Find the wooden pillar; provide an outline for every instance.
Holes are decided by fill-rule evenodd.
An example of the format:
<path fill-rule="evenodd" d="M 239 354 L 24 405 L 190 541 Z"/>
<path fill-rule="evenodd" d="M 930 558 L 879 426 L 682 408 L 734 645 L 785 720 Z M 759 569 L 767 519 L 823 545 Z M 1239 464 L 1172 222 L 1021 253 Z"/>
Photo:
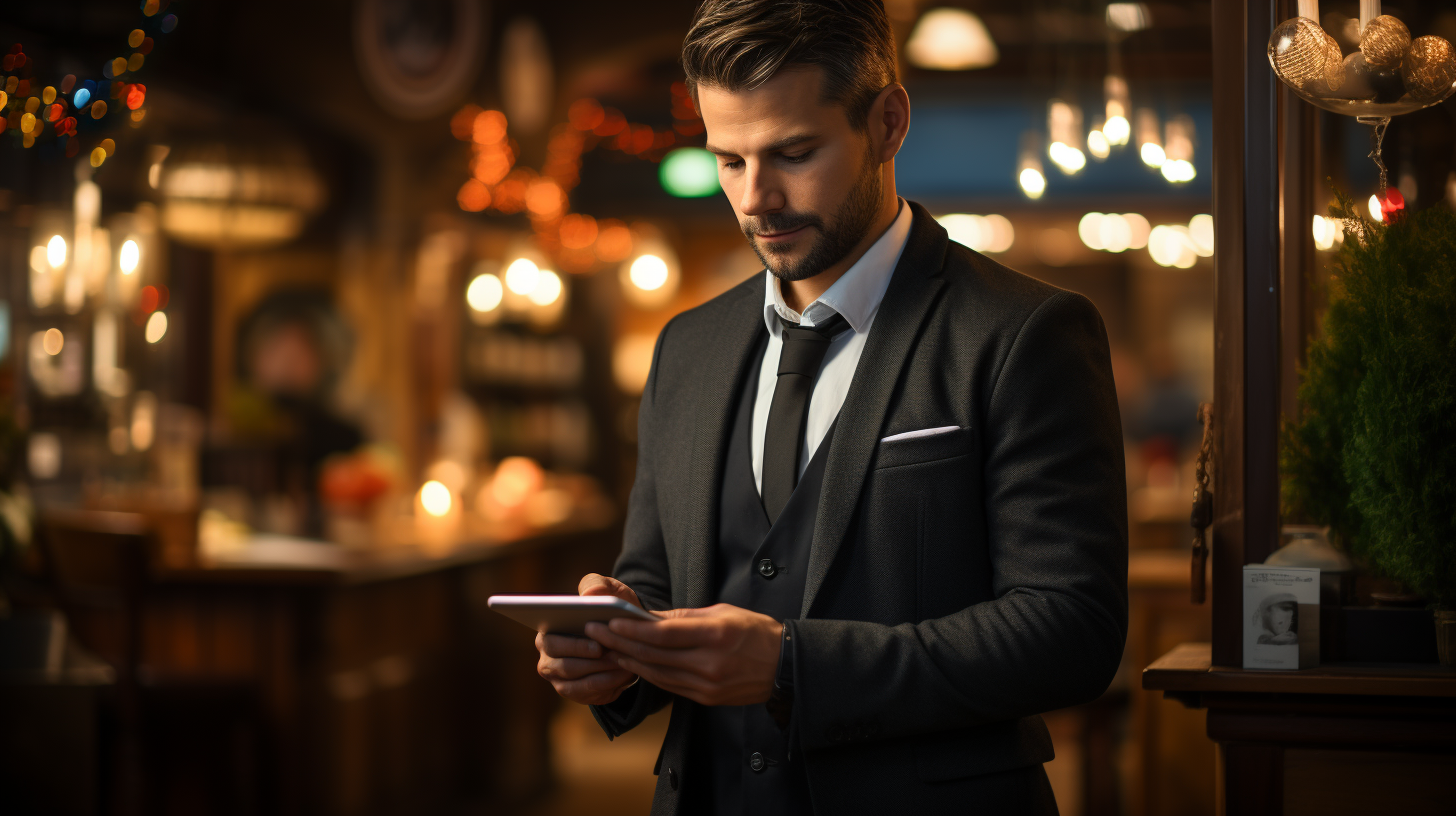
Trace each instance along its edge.
<path fill-rule="evenodd" d="M 1214 211 L 1216 227 L 1215 284 L 1215 516 L 1213 528 L 1213 662 L 1218 665 L 1241 664 L 1241 568 L 1245 563 L 1261 563 L 1278 542 L 1277 438 L 1279 401 L 1280 349 L 1279 163 L 1275 79 L 1266 58 L 1266 44 L 1275 22 L 1275 0 L 1216 0 L 1213 5 Z"/>

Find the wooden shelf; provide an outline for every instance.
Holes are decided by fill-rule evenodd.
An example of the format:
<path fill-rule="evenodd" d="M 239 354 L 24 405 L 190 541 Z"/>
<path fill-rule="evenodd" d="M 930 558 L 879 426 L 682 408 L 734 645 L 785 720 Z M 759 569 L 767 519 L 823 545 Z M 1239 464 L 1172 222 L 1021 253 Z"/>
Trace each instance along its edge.
<path fill-rule="evenodd" d="M 1335 664 L 1299 671 L 1258 671 L 1213 665 L 1209 643 L 1183 643 L 1155 661 L 1143 671 L 1143 688 L 1179 694 L 1198 693 L 1299 694 L 1456 698 L 1456 668 L 1425 664 Z"/>

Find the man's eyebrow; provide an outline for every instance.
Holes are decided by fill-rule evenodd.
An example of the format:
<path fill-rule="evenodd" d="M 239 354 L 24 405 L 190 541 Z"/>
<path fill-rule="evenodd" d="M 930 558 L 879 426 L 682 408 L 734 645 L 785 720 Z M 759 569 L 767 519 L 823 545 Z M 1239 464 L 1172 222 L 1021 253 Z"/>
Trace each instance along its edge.
<path fill-rule="evenodd" d="M 762 152 L 777 152 L 793 146 L 819 138 L 818 134 L 797 134 L 782 138 L 764 147 Z M 705 146 L 705 149 L 712 153 L 722 156 L 737 156 L 736 152 L 718 148 L 710 144 Z"/>

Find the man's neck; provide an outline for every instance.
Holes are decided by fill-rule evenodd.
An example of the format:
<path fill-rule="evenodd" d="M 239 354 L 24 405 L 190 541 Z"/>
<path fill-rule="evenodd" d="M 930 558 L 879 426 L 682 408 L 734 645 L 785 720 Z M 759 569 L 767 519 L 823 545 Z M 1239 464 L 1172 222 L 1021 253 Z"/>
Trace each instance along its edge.
<path fill-rule="evenodd" d="M 876 219 L 858 244 L 840 261 L 817 275 L 797 281 L 780 281 L 779 286 L 785 305 L 796 312 L 801 313 L 845 274 L 885 233 L 898 217 L 900 204 L 898 196 L 894 191 L 892 178 L 889 191 Z"/>

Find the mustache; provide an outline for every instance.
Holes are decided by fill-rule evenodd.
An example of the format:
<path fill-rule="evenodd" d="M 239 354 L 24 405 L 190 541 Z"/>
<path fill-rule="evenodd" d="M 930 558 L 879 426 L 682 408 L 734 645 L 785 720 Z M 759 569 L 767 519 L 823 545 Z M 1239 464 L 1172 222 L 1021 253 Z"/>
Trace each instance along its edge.
<path fill-rule="evenodd" d="M 806 226 L 824 227 L 822 221 L 817 215 L 805 213 L 772 213 L 764 215 L 749 217 L 739 223 L 744 234 L 751 240 L 760 235 L 788 232 Z"/>

